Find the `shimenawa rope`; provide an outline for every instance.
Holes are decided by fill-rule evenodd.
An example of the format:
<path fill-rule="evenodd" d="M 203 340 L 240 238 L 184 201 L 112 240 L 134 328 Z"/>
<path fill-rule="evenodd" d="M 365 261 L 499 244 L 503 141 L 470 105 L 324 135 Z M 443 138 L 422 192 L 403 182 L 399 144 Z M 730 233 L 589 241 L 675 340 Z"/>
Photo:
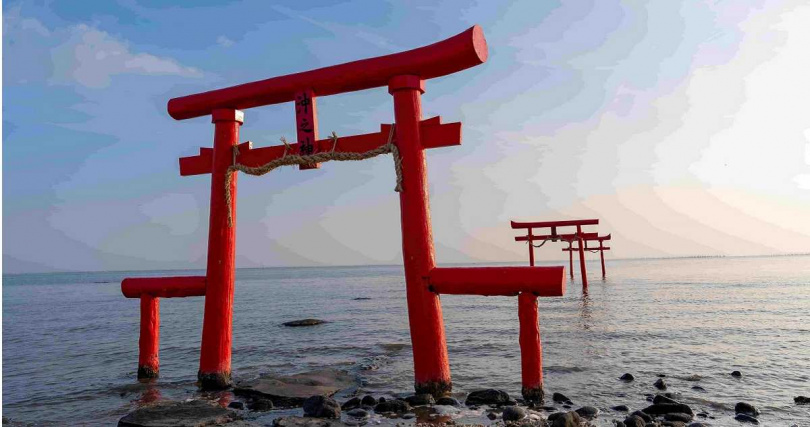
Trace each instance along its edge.
<path fill-rule="evenodd" d="M 315 164 L 330 161 L 359 161 L 375 157 L 379 155 L 390 153 L 393 155 L 396 177 L 396 192 L 402 192 L 402 166 L 397 147 L 393 142 L 395 131 L 395 125 L 391 125 L 387 143 L 375 149 L 360 153 L 350 152 L 335 152 L 338 140 L 336 133 L 332 132 L 331 138 L 333 142 L 332 150 L 328 152 L 322 152 L 309 155 L 287 155 L 291 147 L 283 136 L 281 140 L 285 145 L 284 156 L 257 167 L 252 167 L 236 163 L 236 158 L 238 154 L 238 146 L 233 146 L 233 165 L 228 168 L 225 177 L 225 200 L 228 211 L 228 226 L 233 227 L 232 209 L 230 209 L 232 196 L 231 191 L 232 173 L 240 171 L 249 175 L 260 176 L 282 166 Z"/>

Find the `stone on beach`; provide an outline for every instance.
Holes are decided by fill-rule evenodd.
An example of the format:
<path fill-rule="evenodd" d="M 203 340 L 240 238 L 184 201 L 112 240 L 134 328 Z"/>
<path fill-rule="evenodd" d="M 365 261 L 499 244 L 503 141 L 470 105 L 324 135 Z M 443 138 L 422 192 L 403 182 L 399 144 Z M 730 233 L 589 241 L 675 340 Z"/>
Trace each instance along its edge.
<path fill-rule="evenodd" d="M 600 411 L 596 407 L 590 406 L 584 406 L 577 409 L 575 412 L 584 418 L 592 419 L 597 417 Z"/>
<path fill-rule="evenodd" d="M 667 385 L 663 379 L 659 378 L 654 384 L 655 387 L 660 390 L 665 390 L 667 389 Z"/>
<path fill-rule="evenodd" d="M 305 399 L 315 395 L 330 396 L 341 390 L 358 385 L 356 377 L 342 371 L 330 369 L 316 371 L 285 376 L 266 375 L 256 379 L 238 382 L 234 388 L 234 394 L 267 399 L 271 400 L 276 407 L 294 407 L 301 406 Z"/>
<path fill-rule="evenodd" d="M 330 397 L 318 395 L 316 396 L 312 396 L 306 399 L 303 403 L 303 409 L 305 416 L 320 418 L 328 418 L 335 419 L 340 417 L 341 410 L 340 407 L 336 401 Z"/>
<path fill-rule="evenodd" d="M 468 395 L 466 399 L 465 404 L 469 406 L 486 404 L 491 405 L 504 405 L 517 403 L 504 391 L 493 389 L 485 389 L 481 390 L 475 390 Z"/>
<path fill-rule="evenodd" d="M 431 394 L 423 393 L 424 394 L 419 394 L 406 397 L 404 400 L 408 402 L 412 406 L 416 406 L 431 405 L 435 404 L 435 400 Z"/>
<path fill-rule="evenodd" d="M 527 414 L 526 410 L 518 406 L 508 406 L 503 409 L 502 417 L 504 421 L 517 421 L 526 418 Z"/>
<path fill-rule="evenodd" d="M 561 412 L 552 414 L 547 418 L 551 423 L 551 427 L 578 427 L 582 424 L 582 420 L 580 415 L 573 411 L 563 413 Z"/>
<path fill-rule="evenodd" d="M 630 414 L 623 422 L 626 427 L 645 427 L 646 423 L 644 419 L 638 415 L 634 415 Z"/>
<path fill-rule="evenodd" d="M 327 322 L 319 319 L 315 319 L 309 318 L 311 319 L 304 319 L 286 322 L 283 323 L 283 326 L 293 327 L 312 326 L 322 324 Z"/>
<path fill-rule="evenodd" d="M 362 403 L 361 399 L 357 397 L 353 397 L 347 401 L 342 404 L 341 407 L 344 410 L 348 410 L 360 407 Z"/>
<path fill-rule="evenodd" d="M 678 421 L 686 423 L 692 420 L 693 416 L 689 414 L 683 413 L 669 413 L 664 415 L 664 419 L 668 421 Z"/>
<path fill-rule="evenodd" d="M 118 427 L 173 427 L 219 425 L 229 424 L 242 419 L 235 412 L 211 402 L 199 400 L 182 402 L 167 401 L 145 406 L 134 411 L 121 418 L 118 423 Z"/>
<path fill-rule="evenodd" d="M 798 396 L 794 397 L 794 403 L 801 405 L 806 404 L 810 404 L 810 397 L 802 396 Z"/>
<path fill-rule="evenodd" d="M 561 393 L 555 392 L 552 396 L 552 400 L 559 403 L 566 403 L 571 404 L 572 402 L 569 398 Z"/>
<path fill-rule="evenodd" d="M 691 415 L 695 415 L 691 408 L 687 405 L 680 403 L 656 403 L 642 410 L 645 413 L 651 415 L 664 415 L 670 413 L 683 413 Z"/>
<path fill-rule="evenodd" d="M 438 399 L 436 402 L 437 405 L 458 406 L 460 406 L 460 402 L 456 399 L 452 397 L 446 396 Z"/>
<path fill-rule="evenodd" d="M 623 381 L 630 382 L 635 380 L 635 378 L 632 374 L 628 373 L 624 373 L 619 379 Z"/>
<path fill-rule="evenodd" d="M 737 413 L 734 418 L 734 419 L 742 422 L 746 422 L 754 424 L 759 424 L 759 423 L 758 419 L 753 416 L 747 414 L 741 413 Z"/>
<path fill-rule="evenodd" d="M 735 413 L 742 413 L 755 416 L 760 414 L 758 409 L 752 405 L 745 402 L 738 402 L 735 406 Z"/>
<path fill-rule="evenodd" d="M 273 427 L 331 427 L 344 426 L 347 425 L 337 420 L 332 420 L 319 418 L 315 418 L 292 416 L 287 416 L 283 417 L 277 418 L 273 421 Z"/>
<path fill-rule="evenodd" d="M 377 404 L 374 409 L 376 413 L 384 413 L 388 412 L 400 414 L 405 413 L 411 410 L 411 406 L 407 401 L 399 399 L 393 400 L 384 400 L 380 399 L 380 403 Z"/>
<path fill-rule="evenodd" d="M 628 406 L 624 405 L 619 405 L 611 407 L 612 410 L 623 412 L 628 412 L 629 410 Z"/>
<path fill-rule="evenodd" d="M 735 371 L 732 372 L 731 375 L 733 377 L 739 378 L 743 376 L 742 375 L 740 371 L 735 370 Z"/>
<path fill-rule="evenodd" d="M 362 399 L 360 403 L 364 406 L 368 406 L 372 407 L 376 405 L 377 403 L 377 398 L 376 400 L 373 396 L 367 395 L 362 398 Z"/>

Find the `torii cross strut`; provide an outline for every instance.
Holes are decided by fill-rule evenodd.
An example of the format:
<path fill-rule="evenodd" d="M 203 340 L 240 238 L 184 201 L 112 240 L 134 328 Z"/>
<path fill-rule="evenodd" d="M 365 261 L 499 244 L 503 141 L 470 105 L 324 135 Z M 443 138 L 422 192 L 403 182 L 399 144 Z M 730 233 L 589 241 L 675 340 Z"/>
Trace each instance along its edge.
<path fill-rule="evenodd" d="M 333 150 L 340 153 L 365 153 L 391 143 L 396 147 L 401 165 L 402 189 L 399 193 L 403 255 L 409 321 L 414 361 L 415 390 L 420 393 L 442 394 L 451 390 L 451 380 L 439 294 L 520 295 L 521 339 L 524 395 L 542 398 L 542 374 L 536 296 L 562 296 L 565 282 L 564 267 L 505 267 L 437 268 L 435 264 L 424 149 L 461 144 L 461 123 L 442 124 L 438 117 L 422 121 L 421 95 L 425 92 L 425 80 L 452 74 L 483 63 L 487 58 L 487 45 L 480 27 L 474 26 L 461 34 L 431 45 L 409 51 L 269 79 L 173 99 L 168 104 L 169 115 L 178 120 L 210 115 L 214 124 L 214 148 L 201 148 L 199 155 L 180 159 L 181 176 L 211 173 L 211 191 L 207 271 L 203 277 L 125 279 L 121 288 L 126 297 L 141 298 L 141 332 L 139 376 L 158 376 L 158 298 L 205 295 L 205 307 L 198 379 L 203 389 L 223 389 L 231 385 L 231 342 L 235 263 L 236 175 L 228 178 L 234 166 L 261 166 L 289 154 L 305 156 Z M 380 132 L 330 139 L 318 139 L 316 107 L 317 97 L 374 88 L 386 85 L 393 98 L 395 124 L 382 124 Z M 295 102 L 298 143 L 254 149 L 250 143 L 239 144 L 239 128 L 244 120 L 243 109 L 285 102 Z M 317 162 L 302 164 L 302 169 L 318 168 Z"/>

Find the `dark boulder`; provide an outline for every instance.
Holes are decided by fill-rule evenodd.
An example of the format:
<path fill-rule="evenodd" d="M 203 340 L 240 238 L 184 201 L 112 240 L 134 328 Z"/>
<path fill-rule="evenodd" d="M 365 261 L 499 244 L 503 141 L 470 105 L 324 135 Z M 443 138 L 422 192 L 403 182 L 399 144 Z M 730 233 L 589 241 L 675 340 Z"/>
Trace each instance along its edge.
<path fill-rule="evenodd" d="M 303 403 L 303 409 L 304 415 L 310 417 L 335 419 L 340 418 L 341 409 L 338 403 L 330 397 L 318 395 L 319 396 L 313 396 L 307 399 Z"/>
<path fill-rule="evenodd" d="M 526 410 L 518 406 L 508 406 L 503 409 L 502 417 L 505 422 L 512 421 L 517 421 L 522 419 L 527 416 Z"/>
<path fill-rule="evenodd" d="M 678 404 L 681 402 L 678 402 L 671 398 L 667 396 L 658 394 L 660 395 L 655 395 L 652 402 L 655 404 L 662 403 Z"/>
<path fill-rule="evenodd" d="M 584 406 L 575 410 L 576 413 L 583 417 L 583 418 L 592 419 L 597 417 L 600 411 L 596 407 L 590 406 Z"/>
<path fill-rule="evenodd" d="M 655 387 L 660 390 L 665 390 L 667 389 L 667 385 L 663 379 L 659 378 L 654 384 Z"/>
<path fill-rule="evenodd" d="M 642 410 L 645 413 L 651 415 L 664 415 L 670 413 L 683 413 L 693 415 L 694 413 L 691 408 L 687 405 L 679 403 L 657 403 L 659 404 L 654 404 Z"/>
<path fill-rule="evenodd" d="M 697 385 L 695 385 L 690 388 L 693 390 L 704 392 L 706 391 L 704 387 Z"/>
<path fill-rule="evenodd" d="M 346 425 L 337 420 L 333 420 L 318 418 L 291 416 L 285 416 L 274 419 L 272 426 L 275 427 L 343 427 Z"/>
<path fill-rule="evenodd" d="M 552 396 L 552 400 L 559 403 L 566 403 L 571 404 L 572 402 L 569 398 L 561 393 L 554 392 Z"/>
<path fill-rule="evenodd" d="M 239 419 L 238 415 L 232 411 L 210 402 L 198 400 L 183 402 L 166 401 L 142 407 L 119 419 L 118 427 L 145 427 L 170 426 L 224 425 Z"/>
<path fill-rule="evenodd" d="M 497 419 L 497 415 L 493 412 L 488 412 L 486 416 L 487 416 L 487 418 L 491 420 L 495 420 Z"/>
<path fill-rule="evenodd" d="M 253 411 L 261 411 L 259 412 L 268 411 L 274 409 L 274 403 L 269 399 L 258 397 L 249 401 L 248 408 Z"/>
<path fill-rule="evenodd" d="M 736 370 L 731 373 L 731 375 L 732 377 L 741 378 L 742 376 L 741 372 Z"/>
<path fill-rule="evenodd" d="M 742 413 L 739 413 L 735 415 L 734 419 L 738 421 L 750 423 L 755 424 L 759 424 L 759 421 L 754 417 L 750 415 Z"/>
<path fill-rule="evenodd" d="M 452 397 L 446 396 L 437 399 L 435 404 L 439 405 L 456 406 L 460 406 L 460 402 L 456 399 Z"/>
<path fill-rule="evenodd" d="M 376 405 L 378 402 L 373 396 L 367 395 L 362 398 L 361 402 L 361 405 L 366 406 L 372 407 Z"/>
<path fill-rule="evenodd" d="M 551 422 L 551 427 L 579 427 L 582 422 L 581 417 L 574 411 L 564 413 L 558 413 L 562 414 L 554 418 L 552 424 Z"/>
<path fill-rule="evenodd" d="M 630 414 L 630 416 L 636 416 L 642 419 L 645 423 L 650 422 L 654 419 L 648 414 L 644 412 L 640 411 L 637 410 Z"/>
<path fill-rule="evenodd" d="M 742 413 L 755 416 L 760 414 L 758 409 L 752 405 L 745 402 L 738 402 L 735 406 L 735 413 Z"/>
<path fill-rule="evenodd" d="M 376 413 L 393 413 L 402 414 L 407 412 L 411 410 L 411 406 L 407 401 L 399 399 L 393 400 L 386 400 L 380 399 L 380 403 L 377 404 L 374 409 Z"/>
<path fill-rule="evenodd" d="M 632 374 L 628 373 L 624 373 L 619 379 L 626 382 L 630 382 L 635 380 L 635 378 Z"/>
<path fill-rule="evenodd" d="M 622 422 L 624 423 L 626 427 L 645 427 L 646 423 L 644 419 L 637 415 L 630 415 Z"/>
<path fill-rule="evenodd" d="M 228 404 L 228 408 L 237 409 L 237 410 L 241 410 L 245 409 L 245 406 L 243 402 L 237 401 L 233 401 Z"/>
<path fill-rule="evenodd" d="M 365 410 L 360 408 L 356 408 L 350 410 L 346 412 L 346 415 L 356 418 L 361 419 L 369 418 L 369 413 Z"/>
<path fill-rule="evenodd" d="M 629 410 L 628 406 L 624 405 L 618 405 L 610 408 L 613 410 L 623 412 L 628 412 Z"/>
<path fill-rule="evenodd" d="M 423 393 L 425 394 L 419 394 L 406 397 L 404 400 L 408 402 L 412 406 L 418 406 L 431 405 L 435 404 L 435 400 L 431 394 Z"/>
<path fill-rule="evenodd" d="M 465 404 L 469 406 L 474 405 L 481 405 L 485 404 L 492 405 L 504 405 L 516 403 L 507 393 L 501 390 L 491 389 L 485 389 L 483 390 L 477 390 L 470 393 L 466 399 Z"/>
<path fill-rule="evenodd" d="M 360 407 L 361 405 L 361 399 L 357 397 L 354 397 L 345 402 L 341 405 L 342 410 L 349 410 Z"/>
<path fill-rule="evenodd" d="M 669 413 L 664 415 L 664 419 L 668 421 L 678 421 L 686 423 L 692 420 L 693 416 L 689 414 L 683 413 Z"/>
<path fill-rule="evenodd" d="M 797 396 L 795 397 L 794 398 L 794 402 L 799 405 L 810 404 L 810 397 L 802 396 Z"/>

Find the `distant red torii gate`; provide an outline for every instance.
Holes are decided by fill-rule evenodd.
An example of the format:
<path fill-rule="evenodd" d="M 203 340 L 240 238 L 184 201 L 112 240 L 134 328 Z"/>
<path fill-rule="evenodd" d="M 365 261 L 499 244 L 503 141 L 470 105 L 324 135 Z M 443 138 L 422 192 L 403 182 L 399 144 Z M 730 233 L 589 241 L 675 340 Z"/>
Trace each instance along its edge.
<path fill-rule="evenodd" d="M 583 239 L 585 243 L 584 251 L 594 252 L 598 251 L 600 254 L 602 277 L 605 279 L 606 275 L 604 257 L 604 251 L 611 249 L 608 247 L 604 246 L 604 242 L 611 240 L 611 234 L 604 236 L 598 236 L 586 235 Z M 573 270 L 573 266 L 572 255 L 574 251 L 582 253 L 579 246 L 575 247 L 572 247 L 572 243 L 574 239 L 567 240 L 569 247 L 567 248 L 563 248 L 562 251 L 569 253 L 569 264 Z M 588 247 L 588 242 L 591 242 L 596 240 L 600 245 L 595 248 Z"/>
<path fill-rule="evenodd" d="M 205 295 L 205 303 L 200 364 L 198 375 L 202 389 L 222 389 L 231 385 L 231 336 L 235 266 L 236 176 L 228 177 L 234 166 L 258 167 L 290 154 L 309 156 L 331 150 L 340 153 L 364 153 L 392 143 L 396 146 L 401 164 L 402 189 L 400 195 L 402 242 L 416 391 L 440 394 L 452 389 L 439 294 L 450 294 L 519 296 L 520 339 L 524 396 L 533 400 L 542 400 L 542 364 L 536 296 L 562 296 L 565 283 L 564 267 L 506 267 L 438 268 L 435 264 L 424 149 L 461 144 L 461 123 L 442 124 L 439 117 L 421 121 L 421 95 L 425 90 L 425 80 L 450 74 L 481 64 L 487 60 L 487 46 L 480 27 L 474 26 L 463 33 L 438 43 L 413 50 L 240 85 L 169 100 L 168 113 L 178 120 L 210 115 L 215 129 L 213 148 L 201 148 L 198 156 L 180 158 L 180 171 L 183 176 L 212 173 L 207 270 L 205 277 L 126 278 L 122 283 L 122 292 L 128 297 L 141 299 L 142 311 L 139 368 L 139 378 L 158 376 L 159 298 Z M 386 86 L 393 97 L 395 125 L 382 124 L 380 132 L 318 140 L 317 97 L 373 88 Z M 239 144 L 239 128 L 244 120 L 242 109 L 293 101 L 295 105 L 298 143 L 253 149 L 251 142 Z M 318 168 L 318 163 L 298 163 L 301 169 Z"/>

